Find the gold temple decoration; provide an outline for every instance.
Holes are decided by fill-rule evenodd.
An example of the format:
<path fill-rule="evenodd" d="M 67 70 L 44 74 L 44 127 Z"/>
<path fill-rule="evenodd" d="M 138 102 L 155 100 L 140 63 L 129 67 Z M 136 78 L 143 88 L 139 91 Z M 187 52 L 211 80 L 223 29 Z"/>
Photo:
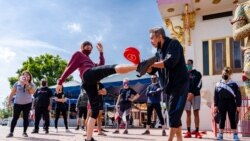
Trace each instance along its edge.
<path fill-rule="evenodd" d="M 171 8 L 167 9 L 167 12 L 171 12 L 170 13 L 175 11 L 175 9 L 174 8 Z"/>
<path fill-rule="evenodd" d="M 174 28 L 172 21 L 169 19 L 165 19 L 165 24 L 167 28 L 171 30 L 171 36 L 176 39 L 181 43 L 183 44 L 184 42 L 184 29 L 180 26 L 175 26 Z"/>
<path fill-rule="evenodd" d="M 186 41 L 187 39 L 187 45 L 190 46 L 191 44 L 191 35 L 190 30 L 194 28 L 195 24 L 195 12 L 189 12 L 189 7 L 187 3 L 185 6 L 185 13 L 182 14 L 182 16 L 181 20 L 183 21 L 183 25 L 181 26 L 174 26 L 172 22 L 169 18 L 165 19 L 165 23 L 166 27 L 172 32 L 170 32 L 173 38 L 177 39 L 184 47 L 186 45 Z M 186 40 L 185 39 L 186 36 Z"/>
<path fill-rule="evenodd" d="M 195 12 L 193 11 L 194 12 L 189 12 L 189 7 L 187 3 L 185 6 L 185 13 L 182 14 L 182 16 L 183 26 L 186 32 L 187 33 L 183 32 L 186 34 L 187 34 L 187 43 L 189 47 L 191 44 L 191 29 L 193 29 L 195 25 Z"/>
<path fill-rule="evenodd" d="M 221 0 L 213 0 L 212 2 L 213 4 L 217 4 L 220 3 Z"/>

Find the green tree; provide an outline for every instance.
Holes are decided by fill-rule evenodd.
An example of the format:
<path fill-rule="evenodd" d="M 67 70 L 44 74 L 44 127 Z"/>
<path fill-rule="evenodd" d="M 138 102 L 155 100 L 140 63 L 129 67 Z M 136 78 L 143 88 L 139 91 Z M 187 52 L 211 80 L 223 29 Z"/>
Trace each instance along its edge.
<path fill-rule="evenodd" d="M 11 116 L 12 114 L 11 109 L 9 109 L 7 105 L 8 97 L 6 97 L 4 101 L 5 102 L 2 102 L 3 107 L 4 108 L 0 109 L 0 118 L 3 118 L 1 119 L 6 118 L 7 118 Z"/>
<path fill-rule="evenodd" d="M 23 63 L 21 68 L 17 70 L 17 77 L 10 77 L 8 78 L 11 88 L 18 79 L 21 73 L 25 70 L 27 70 L 32 74 L 34 83 L 38 86 L 41 79 L 46 78 L 49 86 L 54 85 L 56 84 L 59 77 L 60 77 L 67 65 L 67 62 L 59 57 L 59 55 L 55 56 L 54 56 L 50 54 L 46 54 L 36 57 L 27 57 L 29 58 L 25 61 Z M 71 76 L 65 81 L 69 81 L 73 80 L 73 76 Z"/>

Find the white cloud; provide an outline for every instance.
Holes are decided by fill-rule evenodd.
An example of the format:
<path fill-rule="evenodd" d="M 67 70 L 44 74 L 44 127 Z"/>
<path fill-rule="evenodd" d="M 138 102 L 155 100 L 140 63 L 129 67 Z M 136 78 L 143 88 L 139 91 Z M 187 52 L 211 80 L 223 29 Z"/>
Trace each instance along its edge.
<path fill-rule="evenodd" d="M 16 55 L 16 53 L 8 48 L 6 47 L 0 47 L 0 51 L 1 49 L 0 54 L 0 60 L 1 60 L 7 63 L 11 61 L 12 59 L 13 61 Z"/>
<path fill-rule="evenodd" d="M 94 40 L 97 42 L 102 42 L 103 41 L 103 37 L 100 33 L 99 35 L 94 35 Z"/>
<path fill-rule="evenodd" d="M 22 39 L 8 38 L 4 38 L 0 39 L 0 47 L 15 48 L 31 48 L 35 49 L 36 47 L 36 49 L 41 48 L 44 50 L 44 48 L 50 49 L 53 50 L 62 52 L 70 54 L 70 52 L 66 50 L 55 46 L 43 41 L 37 40 Z"/>
<path fill-rule="evenodd" d="M 67 24 L 66 27 L 69 31 L 70 33 L 77 32 L 82 32 L 82 29 L 80 24 L 78 23 L 69 23 L 71 24 Z"/>

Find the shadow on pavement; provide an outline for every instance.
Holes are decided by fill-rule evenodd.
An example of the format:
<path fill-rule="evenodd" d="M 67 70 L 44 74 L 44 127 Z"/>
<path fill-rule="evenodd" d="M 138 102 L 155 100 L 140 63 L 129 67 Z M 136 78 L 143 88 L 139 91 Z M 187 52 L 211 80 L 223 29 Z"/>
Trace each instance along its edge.
<path fill-rule="evenodd" d="M 25 138 L 19 137 L 14 137 L 19 140 L 32 141 L 61 141 L 57 139 L 48 139 L 33 137 L 29 137 Z"/>

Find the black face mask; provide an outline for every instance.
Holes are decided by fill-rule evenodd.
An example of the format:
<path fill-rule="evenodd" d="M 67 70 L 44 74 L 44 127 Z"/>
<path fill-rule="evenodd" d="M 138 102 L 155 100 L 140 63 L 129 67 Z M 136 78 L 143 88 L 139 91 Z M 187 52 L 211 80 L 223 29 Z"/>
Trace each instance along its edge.
<path fill-rule="evenodd" d="M 161 48 L 161 42 L 158 42 L 157 44 L 157 48 Z"/>
<path fill-rule="evenodd" d="M 228 80 L 229 76 L 227 75 L 222 75 L 222 77 L 224 80 Z"/>
<path fill-rule="evenodd" d="M 46 87 L 47 83 L 46 81 L 42 81 L 41 84 L 43 87 Z"/>
<path fill-rule="evenodd" d="M 152 83 L 156 83 L 157 82 L 157 78 L 152 78 L 151 77 Z"/>

